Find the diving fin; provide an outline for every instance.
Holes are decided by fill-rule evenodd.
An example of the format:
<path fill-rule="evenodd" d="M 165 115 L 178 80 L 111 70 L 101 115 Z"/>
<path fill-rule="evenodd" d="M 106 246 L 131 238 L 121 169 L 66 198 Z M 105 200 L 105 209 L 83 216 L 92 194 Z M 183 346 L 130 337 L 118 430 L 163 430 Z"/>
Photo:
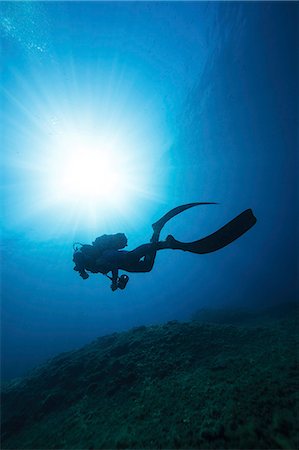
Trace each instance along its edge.
<path fill-rule="evenodd" d="M 153 235 L 151 239 L 151 242 L 158 242 L 160 234 L 161 231 L 165 224 L 171 219 L 182 212 L 190 208 L 196 206 L 201 205 L 218 204 L 214 202 L 194 202 L 196 203 L 183 204 L 185 205 L 178 206 L 169 211 L 156 222 L 152 225 L 152 227 L 154 231 Z"/>
<path fill-rule="evenodd" d="M 188 243 L 185 243 L 178 241 L 170 235 L 166 238 L 167 247 L 163 247 L 165 248 L 178 249 L 194 253 L 201 254 L 210 253 L 218 250 L 228 245 L 232 242 L 237 239 L 250 229 L 257 221 L 251 209 L 247 209 L 233 219 L 221 228 L 212 234 L 206 237 L 196 241 Z"/>

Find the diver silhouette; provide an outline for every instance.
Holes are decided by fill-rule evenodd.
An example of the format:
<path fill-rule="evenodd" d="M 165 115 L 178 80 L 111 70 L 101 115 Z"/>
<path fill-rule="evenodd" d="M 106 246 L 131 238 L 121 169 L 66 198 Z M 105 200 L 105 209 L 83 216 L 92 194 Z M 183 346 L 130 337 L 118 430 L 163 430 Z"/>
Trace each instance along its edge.
<path fill-rule="evenodd" d="M 171 210 L 156 222 L 152 225 L 153 233 L 150 243 L 141 245 L 131 251 L 123 250 L 127 245 L 127 238 L 124 233 L 119 233 L 111 235 L 103 235 L 95 239 L 91 245 L 78 243 L 74 243 L 73 247 L 74 249 L 73 260 L 75 264 L 74 270 L 78 272 L 83 279 L 90 277 L 86 271 L 93 273 L 101 273 L 107 276 L 112 281 L 111 288 L 114 292 L 117 289 L 124 289 L 129 279 L 128 275 L 118 275 L 120 269 L 130 273 L 147 272 L 152 270 L 156 257 L 157 251 L 164 249 L 174 249 L 200 254 L 211 253 L 224 247 L 240 237 L 256 223 L 256 219 L 251 209 L 247 209 L 212 234 L 193 242 L 186 243 L 176 240 L 172 235 L 168 235 L 165 241 L 159 240 L 161 230 L 168 221 L 178 214 L 194 206 L 202 205 L 215 204 L 214 202 L 196 202 L 179 206 Z M 107 275 L 110 271 L 112 276 Z"/>

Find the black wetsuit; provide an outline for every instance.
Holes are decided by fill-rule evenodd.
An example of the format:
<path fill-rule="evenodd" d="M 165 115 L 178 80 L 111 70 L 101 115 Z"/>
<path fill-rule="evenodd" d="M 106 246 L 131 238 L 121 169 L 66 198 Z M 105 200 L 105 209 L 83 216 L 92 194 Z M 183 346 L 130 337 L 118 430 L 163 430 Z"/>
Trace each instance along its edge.
<path fill-rule="evenodd" d="M 88 277 L 86 270 L 93 273 L 98 273 L 107 274 L 112 271 L 112 285 L 115 287 L 116 280 L 118 279 L 118 270 L 123 270 L 127 272 L 148 272 L 152 269 L 155 259 L 158 250 L 167 249 L 175 249 L 200 254 L 210 253 L 219 250 L 234 241 L 246 232 L 256 223 L 256 219 L 251 209 L 247 209 L 214 233 L 206 237 L 196 241 L 185 243 L 178 241 L 170 235 L 163 241 L 158 241 L 160 232 L 166 222 L 179 213 L 191 207 L 203 204 L 204 203 L 191 203 L 177 207 L 167 213 L 157 222 L 153 225 L 154 233 L 151 243 L 144 244 L 131 251 L 122 250 L 113 248 L 104 248 L 93 245 L 82 245 L 80 250 L 75 252 L 73 259 L 76 265 L 74 269 L 78 271 L 83 279 Z"/>

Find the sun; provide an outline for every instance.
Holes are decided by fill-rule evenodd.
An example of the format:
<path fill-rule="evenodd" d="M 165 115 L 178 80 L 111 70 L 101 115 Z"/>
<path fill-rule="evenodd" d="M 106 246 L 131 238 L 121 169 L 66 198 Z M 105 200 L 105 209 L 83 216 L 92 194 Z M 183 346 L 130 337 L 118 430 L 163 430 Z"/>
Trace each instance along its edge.
<path fill-rule="evenodd" d="M 49 164 L 48 181 L 48 191 L 54 193 L 58 200 L 67 203 L 100 202 L 102 205 L 106 203 L 115 204 L 129 197 L 133 191 L 139 189 L 132 179 L 132 173 L 136 168 L 132 165 L 131 156 L 124 140 L 116 139 L 112 136 L 102 136 L 90 133 L 72 131 L 59 136 L 52 144 L 56 151 L 51 153 L 53 157 Z"/>
<path fill-rule="evenodd" d="M 17 103 L 13 124 L 5 129 L 15 131 L 6 135 L 6 156 L 5 160 L 6 184 L 6 219 L 10 226 L 21 226 L 36 230 L 38 235 L 49 231 L 54 235 L 69 233 L 88 232 L 95 230 L 118 230 L 121 223 L 134 225 L 156 202 L 163 202 L 167 194 L 169 170 L 168 161 L 169 135 L 160 124 L 158 108 L 145 109 L 146 101 L 140 94 L 137 101 L 131 89 L 125 87 L 116 100 L 110 91 L 105 92 L 101 86 L 93 86 L 93 95 L 89 92 L 91 88 L 82 82 L 79 92 L 74 89 L 66 90 L 58 83 L 49 86 L 37 76 L 34 90 L 22 79 L 18 94 L 23 103 Z"/>
<path fill-rule="evenodd" d="M 91 126 L 87 123 L 75 124 L 73 120 L 65 119 L 59 123 L 51 134 L 47 134 L 47 140 L 38 140 L 31 154 L 31 163 L 26 175 L 31 186 L 31 213 L 44 218 L 51 216 L 50 221 L 60 223 L 60 228 L 87 229 L 99 229 L 103 227 L 116 226 L 115 222 L 124 221 L 132 222 L 137 220 L 141 210 L 157 199 L 157 179 L 154 175 L 158 165 L 157 160 L 158 153 L 153 150 L 145 140 L 144 134 L 140 134 L 134 122 L 124 120 L 122 126 L 113 121 L 109 126 L 105 124 L 95 127 Z"/>

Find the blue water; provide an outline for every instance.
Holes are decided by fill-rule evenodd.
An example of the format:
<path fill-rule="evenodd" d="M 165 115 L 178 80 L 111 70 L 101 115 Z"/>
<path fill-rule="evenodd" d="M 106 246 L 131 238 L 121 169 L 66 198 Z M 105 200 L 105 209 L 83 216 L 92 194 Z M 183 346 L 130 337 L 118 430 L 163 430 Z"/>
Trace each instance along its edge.
<path fill-rule="evenodd" d="M 1 2 L 2 71 L 1 76 L 1 144 L 2 206 L 1 284 L 2 379 L 18 376 L 55 354 L 81 346 L 98 336 L 142 324 L 152 324 L 174 319 L 187 319 L 200 307 L 267 306 L 298 298 L 296 271 L 298 245 L 297 241 L 296 134 L 298 27 L 298 3 L 180 2 L 136 3 L 94 2 Z M 194 201 L 216 201 L 219 205 L 194 208 L 166 224 L 162 238 L 171 233 L 183 241 L 194 240 L 213 232 L 245 209 L 252 208 L 258 220 L 256 226 L 236 242 L 216 253 L 197 255 L 168 250 L 158 254 L 153 272 L 144 274 L 133 274 L 125 291 L 111 292 L 108 279 L 98 274 L 83 282 L 73 270 L 72 243 L 77 240 L 89 243 L 103 233 L 126 232 L 130 249 L 149 240 L 152 223 L 174 206 Z M 129 171 L 132 185 L 128 192 L 118 193 L 114 199 L 80 198 L 80 182 L 77 194 L 66 196 L 59 184 L 58 173 L 65 162 L 64 150 L 71 161 L 74 147 L 83 135 L 109 132 L 111 136 L 119 136 L 118 157 L 124 172 Z M 70 139 L 64 147 L 59 147 L 66 136 Z"/>

